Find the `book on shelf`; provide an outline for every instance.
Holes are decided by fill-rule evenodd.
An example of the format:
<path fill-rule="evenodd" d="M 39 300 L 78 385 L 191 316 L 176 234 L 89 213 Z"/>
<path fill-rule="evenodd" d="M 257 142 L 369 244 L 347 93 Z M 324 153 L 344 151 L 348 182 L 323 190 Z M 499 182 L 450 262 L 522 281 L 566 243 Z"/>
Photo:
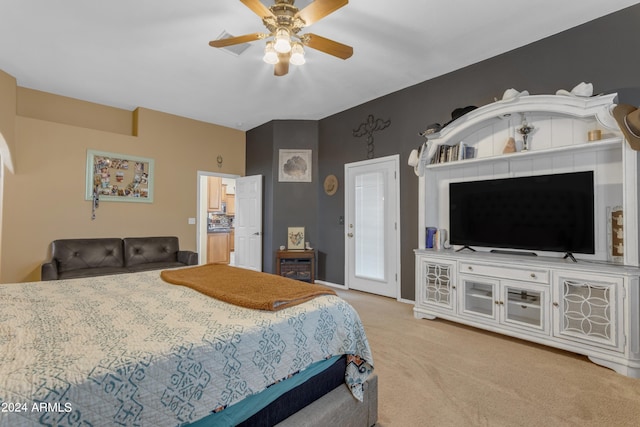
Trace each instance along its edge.
<path fill-rule="evenodd" d="M 430 163 L 433 164 L 445 163 L 453 161 L 458 161 L 475 157 L 476 151 L 475 147 L 469 145 L 462 141 L 453 145 L 439 144 L 434 155 L 431 159 Z"/>

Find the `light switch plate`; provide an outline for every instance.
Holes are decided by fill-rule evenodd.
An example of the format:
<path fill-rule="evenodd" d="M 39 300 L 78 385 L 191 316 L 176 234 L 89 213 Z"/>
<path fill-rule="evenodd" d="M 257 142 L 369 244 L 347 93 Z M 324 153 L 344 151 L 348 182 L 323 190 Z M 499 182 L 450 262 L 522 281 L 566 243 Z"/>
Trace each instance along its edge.
<path fill-rule="evenodd" d="M 188 224 L 192 225 L 196 224 L 196 218 L 188 218 Z"/>

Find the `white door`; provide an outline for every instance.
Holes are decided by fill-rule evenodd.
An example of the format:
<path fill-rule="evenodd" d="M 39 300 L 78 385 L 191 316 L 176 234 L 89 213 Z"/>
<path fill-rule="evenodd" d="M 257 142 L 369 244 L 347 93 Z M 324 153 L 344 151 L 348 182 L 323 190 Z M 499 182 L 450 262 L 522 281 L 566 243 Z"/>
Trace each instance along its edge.
<path fill-rule="evenodd" d="M 236 206 L 236 210 L 234 222 L 235 234 L 235 266 L 257 271 L 262 271 L 262 176 L 260 175 L 236 178 L 236 193 L 235 198 Z"/>
<path fill-rule="evenodd" d="M 348 288 L 396 298 L 400 296 L 399 287 L 400 279 L 399 258 L 400 243 L 399 210 L 399 154 L 383 158 L 364 161 L 345 165 L 345 175 L 346 179 L 345 190 L 346 225 L 345 230 L 345 281 Z"/>

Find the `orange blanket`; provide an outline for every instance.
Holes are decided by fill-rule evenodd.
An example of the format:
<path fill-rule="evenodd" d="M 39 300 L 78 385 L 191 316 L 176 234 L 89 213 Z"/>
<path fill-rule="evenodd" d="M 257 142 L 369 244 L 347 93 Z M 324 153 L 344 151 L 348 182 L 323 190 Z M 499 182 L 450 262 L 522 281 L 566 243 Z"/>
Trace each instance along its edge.
<path fill-rule="evenodd" d="M 171 270 L 163 270 L 160 277 L 168 283 L 186 286 L 204 294 L 223 301 L 247 308 L 274 311 L 302 303 L 321 295 L 336 295 L 335 291 L 324 286 L 302 282 L 271 274 L 253 271 L 221 264 L 207 264 L 201 266 Z"/>

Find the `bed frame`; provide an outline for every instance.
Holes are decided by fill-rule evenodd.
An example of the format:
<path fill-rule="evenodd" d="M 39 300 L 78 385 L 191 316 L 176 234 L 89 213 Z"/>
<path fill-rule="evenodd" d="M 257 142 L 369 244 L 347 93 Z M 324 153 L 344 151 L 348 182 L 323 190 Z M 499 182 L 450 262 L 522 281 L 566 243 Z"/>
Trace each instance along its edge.
<path fill-rule="evenodd" d="M 372 374 L 364 384 L 364 399 L 362 403 L 355 399 L 347 387 L 342 386 L 335 389 L 275 426 L 279 427 L 323 427 L 328 426 L 371 427 L 377 423 L 378 413 L 378 379 L 376 374 Z"/>

